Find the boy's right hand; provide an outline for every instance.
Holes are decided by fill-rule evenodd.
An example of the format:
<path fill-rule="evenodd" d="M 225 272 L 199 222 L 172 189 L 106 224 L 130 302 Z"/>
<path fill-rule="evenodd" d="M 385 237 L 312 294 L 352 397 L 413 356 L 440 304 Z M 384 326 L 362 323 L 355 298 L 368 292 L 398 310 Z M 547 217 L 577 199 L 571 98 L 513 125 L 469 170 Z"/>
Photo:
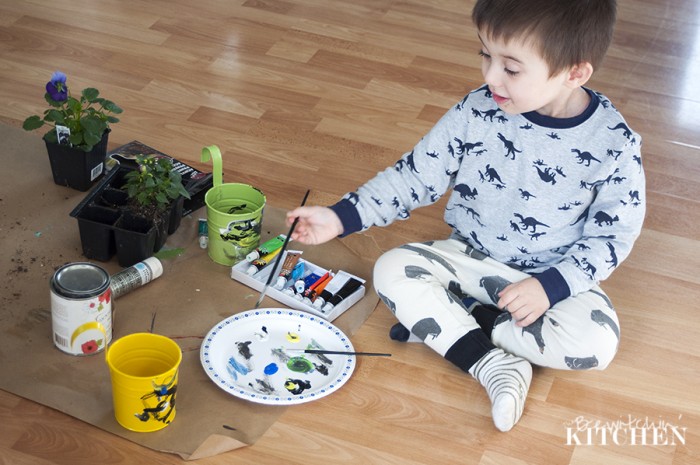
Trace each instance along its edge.
<path fill-rule="evenodd" d="M 342 234 L 344 230 L 342 223 L 334 211 L 327 207 L 313 206 L 305 207 L 304 205 L 286 213 L 286 222 L 289 227 L 297 217 L 298 222 L 291 236 L 292 240 L 298 241 L 304 244 L 321 244 L 330 240 Z"/>

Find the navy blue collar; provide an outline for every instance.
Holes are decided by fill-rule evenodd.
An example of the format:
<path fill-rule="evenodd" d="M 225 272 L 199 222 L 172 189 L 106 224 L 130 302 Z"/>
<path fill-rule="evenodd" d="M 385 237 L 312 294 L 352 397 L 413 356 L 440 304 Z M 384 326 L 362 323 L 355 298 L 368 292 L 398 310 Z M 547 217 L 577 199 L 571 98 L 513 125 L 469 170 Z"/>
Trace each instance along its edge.
<path fill-rule="evenodd" d="M 522 116 L 531 122 L 539 126 L 556 129 L 564 129 L 576 127 L 584 122 L 591 117 L 598 107 L 600 100 L 598 96 L 592 91 L 584 87 L 584 89 L 590 97 L 590 101 L 588 106 L 583 113 L 577 116 L 569 118 L 558 118 L 542 115 L 534 111 L 522 114 Z"/>

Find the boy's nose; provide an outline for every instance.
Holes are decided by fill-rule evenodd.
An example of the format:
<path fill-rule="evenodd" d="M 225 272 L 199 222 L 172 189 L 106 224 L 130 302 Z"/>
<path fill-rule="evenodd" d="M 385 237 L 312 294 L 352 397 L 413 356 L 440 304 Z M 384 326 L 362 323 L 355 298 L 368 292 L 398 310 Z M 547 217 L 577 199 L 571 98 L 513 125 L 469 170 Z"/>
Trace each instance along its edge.
<path fill-rule="evenodd" d="M 485 83 L 492 89 L 500 86 L 500 81 L 499 74 L 497 70 L 494 66 L 488 66 L 483 69 L 483 75 Z"/>

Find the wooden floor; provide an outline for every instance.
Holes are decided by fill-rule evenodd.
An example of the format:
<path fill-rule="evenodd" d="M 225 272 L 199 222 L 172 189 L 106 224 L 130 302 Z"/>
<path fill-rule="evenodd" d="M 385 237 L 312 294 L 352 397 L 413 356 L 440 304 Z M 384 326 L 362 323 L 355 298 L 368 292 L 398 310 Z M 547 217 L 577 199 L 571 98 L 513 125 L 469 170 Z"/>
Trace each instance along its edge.
<path fill-rule="evenodd" d="M 135 139 L 195 163 L 203 146 L 217 143 L 224 153 L 226 180 L 252 183 L 267 193 L 269 204 L 287 209 L 299 202 L 307 188 L 313 189 L 309 203 L 330 203 L 408 151 L 444 111 L 481 82 L 475 32 L 469 20 L 473 1 L 439 0 L 0 0 L 0 121 L 18 127 L 26 116 L 44 110 L 43 87 L 54 70 L 66 72 L 73 91 L 92 85 L 124 108 L 123 121 L 112 128 L 111 147 Z M 643 153 L 648 182 L 648 214 L 643 233 L 631 257 L 604 286 L 618 308 L 623 333 L 619 356 L 606 372 L 574 373 L 537 369 L 523 419 L 511 433 L 498 433 L 492 425 L 486 393 L 471 379 L 419 344 L 402 345 L 386 340 L 392 317 L 382 305 L 352 340 L 358 348 L 393 352 L 392 360 L 363 358 L 348 385 L 330 397 L 289 409 L 254 446 L 198 461 L 202 464 L 675 464 L 700 464 L 700 345 L 698 341 L 700 294 L 700 4 L 697 0 L 619 0 L 619 21 L 610 54 L 590 85 L 610 97 L 644 139 Z M 177 464 L 179 457 L 150 450 L 0 390 L 0 464 Z M 382 250 L 407 241 L 434 238 L 446 232 L 439 205 L 416 212 L 410 221 L 370 232 Z M 567 436 L 567 427 L 583 425 L 582 421 L 616 423 L 621 441 L 631 434 L 629 418 L 644 421 L 667 435 L 654 446 L 650 434 L 646 444 L 603 444 L 600 437 Z M 663 424 L 676 426 L 683 436 L 672 436 Z"/>

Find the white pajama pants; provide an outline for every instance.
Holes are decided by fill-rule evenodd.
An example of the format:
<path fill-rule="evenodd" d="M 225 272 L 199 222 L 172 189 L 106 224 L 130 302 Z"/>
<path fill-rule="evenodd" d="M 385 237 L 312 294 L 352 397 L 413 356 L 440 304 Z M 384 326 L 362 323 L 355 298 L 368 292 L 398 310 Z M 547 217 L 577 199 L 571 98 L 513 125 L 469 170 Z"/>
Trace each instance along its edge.
<path fill-rule="evenodd" d="M 518 327 L 508 313 L 496 308 L 497 295 L 507 284 L 528 278 L 528 274 L 509 267 L 488 257 L 461 241 L 449 239 L 435 242 L 408 244 L 389 251 L 379 258 L 374 269 L 374 284 L 379 296 L 404 326 L 434 350 L 466 371 L 482 356 L 495 346 L 523 358 L 535 365 L 559 369 L 605 369 L 614 357 L 619 343 L 619 322 L 610 301 L 599 287 L 565 299 L 555 304 L 534 323 L 524 328 Z M 497 312 L 488 327 L 482 327 L 473 314 Z M 471 352 L 463 361 L 456 352 Z"/>

